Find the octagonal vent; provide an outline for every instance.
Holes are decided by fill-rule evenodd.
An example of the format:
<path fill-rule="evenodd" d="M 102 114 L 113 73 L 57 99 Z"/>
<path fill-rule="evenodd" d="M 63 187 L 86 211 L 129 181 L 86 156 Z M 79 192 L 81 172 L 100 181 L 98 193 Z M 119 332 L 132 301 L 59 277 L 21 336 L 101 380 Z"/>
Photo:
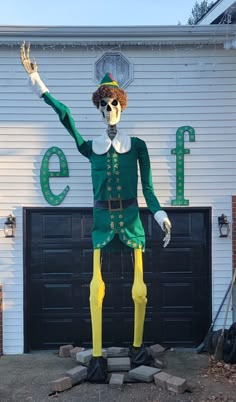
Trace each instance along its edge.
<path fill-rule="evenodd" d="M 107 72 L 111 73 L 116 81 L 118 81 L 119 85 L 124 88 L 128 86 L 133 79 L 133 72 L 132 65 L 126 57 L 120 53 L 106 53 L 100 58 L 99 58 L 95 64 L 95 80 L 100 83 L 102 79 Z"/>

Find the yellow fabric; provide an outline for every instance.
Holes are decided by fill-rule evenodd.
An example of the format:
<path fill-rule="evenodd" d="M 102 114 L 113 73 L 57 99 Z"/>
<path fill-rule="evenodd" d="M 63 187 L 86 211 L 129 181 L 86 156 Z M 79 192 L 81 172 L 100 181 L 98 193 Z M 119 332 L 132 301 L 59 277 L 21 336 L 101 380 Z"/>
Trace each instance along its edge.
<path fill-rule="evenodd" d="M 146 308 L 147 298 L 147 289 L 144 283 L 143 278 L 143 268 L 142 251 L 136 248 L 134 251 L 134 281 L 132 289 L 132 297 L 134 301 L 134 306 L 135 310 L 134 315 L 134 338 L 133 347 L 139 347 L 142 345 L 144 324 Z"/>
<path fill-rule="evenodd" d="M 92 325 L 93 353 L 94 358 L 102 356 L 102 306 L 105 293 L 105 284 L 102 278 L 101 269 L 101 249 L 95 249 L 93 256 L 93 276 L 90 285 L 90 309 Z M 142 251 L 138 249 L 134 249 L 134 281 L 132 289 L 132 296 L 134 303 L 134 336 L 133 347 L 139 347 L 142 345 L 144 324 L 147 299 L 147 289 L 143 279 L 143 268 Z"/>
<path fill-rule="evenodd" d="M 90 309 L 92 325 L 93 352 L 93 357 L 98 357 L 102 356 L 102 307 L 103 301 L 105 294 L 105 284 L 103 281 L 101 273 L 101 266 L 100 259 L 101 253 L 100 249 L 95 249 L 93 256 L 93 275 L 92 280 L 90 284 Z"/>
<path fill-rule="evenodd" d="M 111 81 L 109 82 L 100 84 L 100 86 L 114 86 L 119 88 L 119 86 L 117 82 L 115 81 Z"/>

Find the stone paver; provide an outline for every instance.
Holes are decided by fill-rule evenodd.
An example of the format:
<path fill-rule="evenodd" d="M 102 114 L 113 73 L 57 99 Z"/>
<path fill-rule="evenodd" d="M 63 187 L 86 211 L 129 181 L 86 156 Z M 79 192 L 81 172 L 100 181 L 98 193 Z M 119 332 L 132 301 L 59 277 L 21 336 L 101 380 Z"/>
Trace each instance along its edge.
<path fill-rule="evenodd" d="M 148 366 L 142 365 L 128 372 L 130 377 L 140 381 L 147 382 L 152 382 L 154 379 L 154 375 L 161 371 L 160 370 L 160 369 Z"/>
<path fill-rule="evenodd" d="M 76 361 L 82 364 L 88 365 L 90 360 L 91 360 L 92 356 L 92 349 L 88 349 L 81 352 L 76 353 Z M 102 349 L 102 355 L 105 359 L 107 356 L 107 351 L 104 349 Z"/>
<path fill-rule="evenodd" d="M 107 360 L 108 368 L 108 372 L 127 371 L 129 371 L 131 367 L 130 360 L 130 358 L 128 357 L 116 357 L 114 358 L 108 358 Z"/>
<path fill-rule="evenodd" d="M 72 385 L 75 385 L 79 383 L 85 379 L 86 379 L 87 375 L 87 367 L 81 366 L 77 366 L 73 368 L 67 371 L 66 371 L 65 375 L 68 377 L 70 377 L 72 381 Z"/>
<path fill-rule="evenodd" d="M 107 357 L 128 357 L 128 348 L 122 347 L 110 347 L 106 349 L 107 351 Z"/>
<path fill-rule="evenodd" d="M 122 386 L 124 382 L 124 374 L 113 373 L 111 376 L 109 383 L 109 385 L 115 388 L 117 388 L 122 387 Z"/>

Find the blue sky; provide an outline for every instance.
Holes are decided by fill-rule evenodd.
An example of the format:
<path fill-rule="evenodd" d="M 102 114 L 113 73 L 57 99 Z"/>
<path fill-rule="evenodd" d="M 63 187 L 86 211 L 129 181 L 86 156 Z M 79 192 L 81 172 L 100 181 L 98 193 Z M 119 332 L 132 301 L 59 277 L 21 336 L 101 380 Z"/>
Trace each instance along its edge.
<path fill-rule="evenodd" d="M 192 8 L 197 0 L 120 0 L 118 1 L 92 0 L 7 0 L 1 2 L 0 19 L 0 25 L 72 25 L 76 26 L 87 25 L 112 25 L 175 25 L 179 22 L 185 24 L 191 14 Z"/>

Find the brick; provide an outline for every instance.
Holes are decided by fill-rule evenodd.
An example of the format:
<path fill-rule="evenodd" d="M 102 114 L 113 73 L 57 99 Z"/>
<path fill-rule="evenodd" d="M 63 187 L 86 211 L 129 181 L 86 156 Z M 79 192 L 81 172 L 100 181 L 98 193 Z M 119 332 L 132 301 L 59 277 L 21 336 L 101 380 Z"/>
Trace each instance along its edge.
<path fill-rule="evenodd" d="M 73 349 L 73 345 L 62 345 L 64 346 L 60 346 L 59 353 L 59 357 L 70 357 L 70 350 Z"/>
<path fill-rule="evenodd" d="M 153 358 L 154 360 L 157 357 L 159 357 L 157 356 L 165 351 L 165 347 L 164 349 L 160 344 L 156 344 L 149 347 L 149 348 L 151 355 Z"/>
<path fill-rule="evenodd" d="M 109 385 L 115 388 L 118 387 L 116 388 L 122 387 L 122 386 L 124 382 L 124 374 L 113 373 L 111 376 L 109 383 Z"/>
<path fill-rule="evenodd" d="M 152 382 L 154 379 L 154 375 L 161 371 L 160 370 L 160 369 L 148 366 L 142 365 L 128 372 L 130 377 L 140 381 L 147 382 Z"/>
<path fill-rule="evenodd" d="M 77 366 L 72 369 L 69 370 L 65 373 L 66 377 L 70 377 L 72 381 L 72 385 L 75 385 L 79 383 L 84 380 L 87 376 L 87 367 L 81 366 Z"/>
<path fill-rule="evenodd" d="M 62 392 L 72 387 L 72 381 L 70 377 L 63 377 L 51 382 L 51 388 L 52 392 Z"/>
<path fill-rule="evenodd" d="M 107 359 L 108 369 L 109 372 L 125 371 L 129 371 L 131 367 L 130 360 L 130 358 L 128 357 L 116 357 L 114 358 L 109 358 Z"/>
<path fill-rule="evenodd" d="M 73 360 L 76 360 L 76 354 L 85 350 L 85 348 L 79 347 L 75 347 L 69 351 L 70 355 Z"/>
<path fill-rule="evenodd" d="M 184 379 L 179 377 L 173 376 L 171 376 L 166 382 L 167 389 L 168 391 L 172 391 L 176 393 L 183 393 L 187 390 L 188 386 L 187 385 L 187 381 Z"/>
<path fill-rule="evenodd" d="M 107 357 L 128 357 L 128 348 L 120 347 L 110 347 L 106 349 L 107 351 Z"/>
<path fill-rule="evenodd" d="M 160 372 L 154 375 L 154 381 L 157 386 L 163 389 L 167 389 L 167 380 L 171 378 L 171 375 L 163 371 Z"/>
<path fill-rule="evenodd" d="M 88 365 L 92 357 L 92 353 L 93 351 L 92 349 L 88 349 L 81 352 L 76 353 L 76 361 L 82 364 Z M 105 349 L 102 349 L 102 355 L 105 359 L 107 357 L 107 353 Z"/>

